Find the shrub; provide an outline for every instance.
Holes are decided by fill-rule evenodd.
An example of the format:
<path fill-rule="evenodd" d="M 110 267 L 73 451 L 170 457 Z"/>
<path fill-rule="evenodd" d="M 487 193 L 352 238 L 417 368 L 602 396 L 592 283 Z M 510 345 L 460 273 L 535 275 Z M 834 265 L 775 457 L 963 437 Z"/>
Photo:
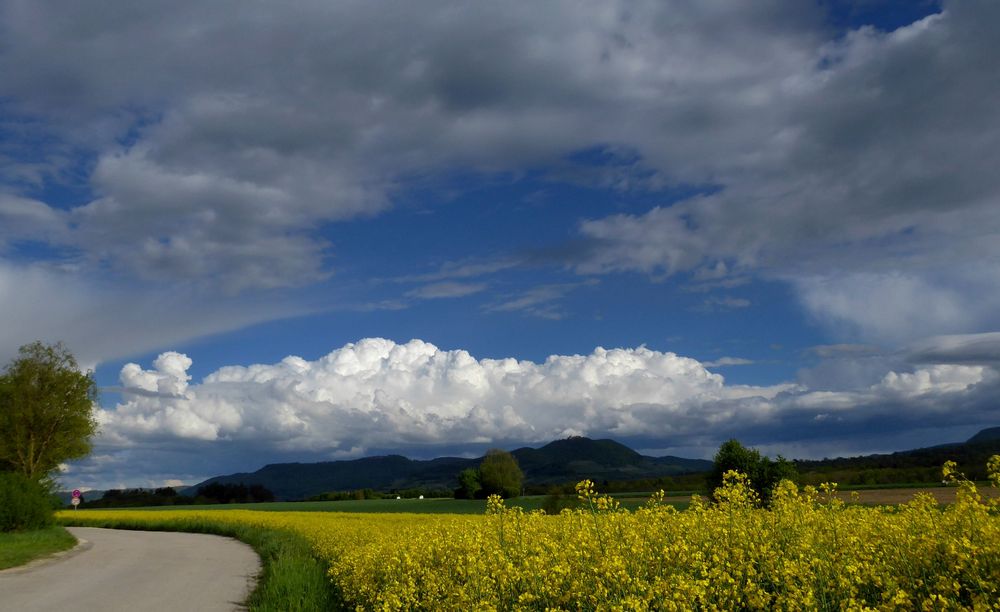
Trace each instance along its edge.
<path fill-rule="evenodd" d="M 53 513 L 48 493 L 41 484 L 20 474 L 11 472 L 0 472 L 0 532 L 40 529 L 53 523 Z"/>
<path fill-rule="evenodd" d="M 552 486 L 549 490 L 543 502 L 542 509 L 547 515 L 557 515 L 561 513 L 563 509 L 576 509 L 579 505 L 579 500 L 574 496 L 564 495 L 562 489 L 557 486 Z"/>

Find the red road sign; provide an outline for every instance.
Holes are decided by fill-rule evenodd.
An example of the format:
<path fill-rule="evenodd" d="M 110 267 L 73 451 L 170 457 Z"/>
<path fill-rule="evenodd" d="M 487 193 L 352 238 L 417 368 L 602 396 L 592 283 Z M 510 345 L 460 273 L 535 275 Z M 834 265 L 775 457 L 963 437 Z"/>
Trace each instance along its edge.
<path fill-rule="evenodd" d="M 75 498 L 79 498 L 81 495 L 81 491 L 78 489 L 74 489 L 72 493 L 72 497 Z"/>

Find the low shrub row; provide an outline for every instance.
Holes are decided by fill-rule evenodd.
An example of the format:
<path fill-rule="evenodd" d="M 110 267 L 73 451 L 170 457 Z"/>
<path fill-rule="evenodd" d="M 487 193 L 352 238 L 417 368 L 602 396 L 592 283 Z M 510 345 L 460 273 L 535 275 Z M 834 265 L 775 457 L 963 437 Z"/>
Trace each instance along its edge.
<path fill-rule="evenodd" d="M 53 509 L 49 494 L 41 484 L 20 474 L 11 472 L 0 472 L 0 532 L 22 531 L 40 529 L 53 524 Z"/>

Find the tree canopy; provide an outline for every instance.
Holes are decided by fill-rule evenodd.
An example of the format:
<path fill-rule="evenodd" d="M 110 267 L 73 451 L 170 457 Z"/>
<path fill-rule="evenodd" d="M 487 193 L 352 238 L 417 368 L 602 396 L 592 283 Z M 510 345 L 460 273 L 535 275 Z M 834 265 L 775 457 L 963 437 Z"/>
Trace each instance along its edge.
<path fill-rule="evenodd" d="M 509 452 L 498 449 L 494 449 L 487 452 L 479 468 L 479 478 L 482 489 L 481 494 L 485 496 L 497 494 L 505 498 L 516 497 L 520 495 L 523 478 L 523 473 L 520 468 L 515 457 Z"/>
<path fill-rule="evenodd" d="M 737 440 L 731 439 L 721 445 L 714 459 L 713 469 L 708 476 L 707 483 L 710 492 L 721 486 L 725 472 L 735 470 L 748 476 L 752 487 L 758 494 L 765 504 L 769 503 L 773 488 L 783 479 L 793 479 L 796 474 L 793 464 L 779 455 L 775 461 L 761 455 L 757 450 L 745 447 Z"/>
<path fill-rule="evenodd" d="M 458 475 L 459 487 L 455 493 L 455 497 L 461 499 L 475 499 L 482 488 L 480 481 L 480 476 L 478 468 L 467 468 Z"/>
<path fill-rule="evenodd" d="M 44 480 L 64 461 L 85 456 L 91 451 L 91 438 L 98 430 L 93 410 L 97 397 L 97 387 L 92 374 L 81 372 L 73 355 L 61 344 L 51 345 L 37 342 L 20 347 L 19 355 L 0 374 L 0 471 L 17 472 L 32 480 Z"/>

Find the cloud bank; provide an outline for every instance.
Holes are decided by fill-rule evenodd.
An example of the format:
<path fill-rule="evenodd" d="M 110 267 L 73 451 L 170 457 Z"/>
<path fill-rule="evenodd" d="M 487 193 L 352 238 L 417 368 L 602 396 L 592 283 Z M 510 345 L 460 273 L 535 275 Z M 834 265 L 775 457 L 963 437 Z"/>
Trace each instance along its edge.
<path fill-rule="evenodd" d="M 1000 413 L 991 399 L 1000 386 L 998 370 L 987 365 L 935 364 L 885 373 L 875 384 L 855 389 L 814 389 L 798 383 L 764 387 L 731 385 L 696 360 L 643 347 L 628 349 L 596 349 L 588 355 L 554 355 L 540 363 L 510 359 L 476 359 L 464 350 L 442 350 L 418 339 L 402 344 L 385 339 L 371 338 L 343 346 L 312 362 L 291 355 L 278 363 L 223 367 L 194 384 L 189 379 L 190 358 L 175 352 L 162 353 L 149 370 L 130 363 L 121 370 L 123 400 L 115 408 L 101 410 L 97 457 L 74 467 L 77 477 L 125 479 L 127 470 L 172 478 L 187 474 L 210 475 L 196 464 L 218 466 L 217 470 L 252 470 L 269 461 L 355 457 L 388 449 L 423 456 L 495 446 L 512 447 L 576 435 L 611 437 L 639 446 L 710 455 L 721 441 L 736 435 L 745 441 L 766 440 L 775 448 L 800 449 L 812 444 L 823 451 L 839 446 L 842 452 L 879 444 L 871 432 L 890 421 L 899 437 L 920 429 L 964 430 L 997 423 Z M 154 457 L 173 456 L 175 473 L 156 472 Z M 108 472 L 98 463 L 121 461 L 130 456 L 131 467 Z"/>

